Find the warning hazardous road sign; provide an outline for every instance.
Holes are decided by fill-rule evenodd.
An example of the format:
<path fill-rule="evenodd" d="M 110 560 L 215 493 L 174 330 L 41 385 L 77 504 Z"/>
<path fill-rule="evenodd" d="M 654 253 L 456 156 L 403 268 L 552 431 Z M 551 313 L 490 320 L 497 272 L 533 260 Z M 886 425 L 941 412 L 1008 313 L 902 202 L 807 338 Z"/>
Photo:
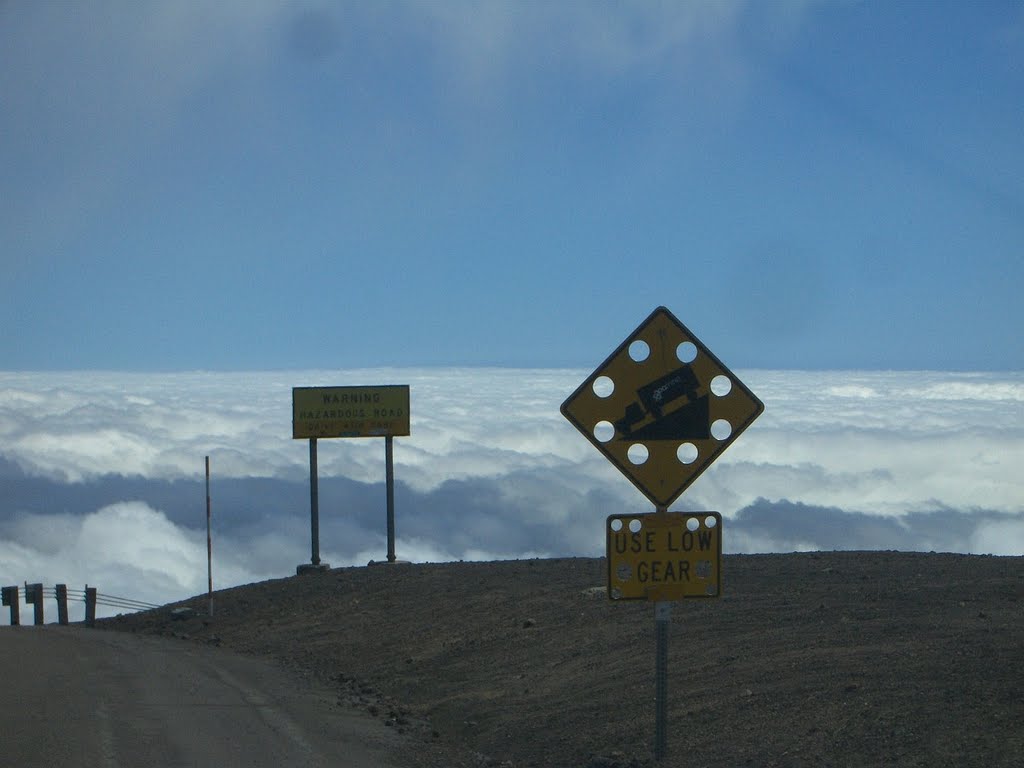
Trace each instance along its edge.
<path fill-rule="evenodd" d="M 760 400 L 700 341 L 667 309 L 659 306 L 562 404 L 561 413 L 657 506 L 668 507 L 765 409 Z"/>
<path fill-rule="evenodd" d="M 381 386 L 293 387 L 293 439 L 319 438 L 401 436 L 410 435 L 410 391 L 408 385 L 385 385 Z"/>

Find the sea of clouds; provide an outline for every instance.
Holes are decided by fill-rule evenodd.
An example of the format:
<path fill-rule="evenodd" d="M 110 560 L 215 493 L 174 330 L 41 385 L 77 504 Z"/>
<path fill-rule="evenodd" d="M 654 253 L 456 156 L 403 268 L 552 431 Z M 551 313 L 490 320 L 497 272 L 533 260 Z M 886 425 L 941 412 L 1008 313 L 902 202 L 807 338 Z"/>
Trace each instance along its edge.
<path fill-rule="evenodd" d="M 291 387 L 409 384 L 412 434 L 394 439 L 397 556 L 414 562 L 603 555 L 606 515 L 654 510 L 637 489 L 560 415 L 559 405 L 590 372 L 585 370 L 401 369 L 235 373 L 0 373 L 0 584 L 95 585 L 101 593 L 161 604 L 207 591 L 205 457 L 210 456 L 214 587 L 219 588 L 293 574 L 310 556 L 309 442 L 291 439 Z M 852 372 L 740 371 L 739 376 L 764 402 L 767 410 L 671 508 L 721 511 L 726 552 L 883 549 L 1021 555 L 1024 544 L 1024 373 Z M 385 447 L 382 438 L 319 440 L 320 555 L 331 566 L 360 565 L 386 557 Z"/>

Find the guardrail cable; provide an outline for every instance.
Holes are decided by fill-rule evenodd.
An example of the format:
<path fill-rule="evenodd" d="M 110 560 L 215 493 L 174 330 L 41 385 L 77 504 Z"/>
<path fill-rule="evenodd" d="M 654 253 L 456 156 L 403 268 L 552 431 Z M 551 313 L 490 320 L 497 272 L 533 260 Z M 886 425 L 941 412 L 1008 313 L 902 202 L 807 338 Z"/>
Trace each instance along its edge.
<path fill-rule="evenodd" d="M 92 622 L 96 604 L 129 611 L 150 610 L 162 607 L 158 604 L 115 595 L 105 595 L 88 586 L 83 590 L 69 589 L 67 585 L 60 584 L 50 587 L 39 584 L 30 584 L 26 581 L 24 597 L 26 603 L 37 603 L 36 614 L 36 623 L 42 623 L 42 600 L 56 600 L 61 614 L 61 623 L 67 623 L 67 603 L 72 602 L 84 602 L 86 606 L 86 623 Z M 18 606 L 23 597 L 18 587 L 3 587 L 4 596 L 3 603 L 11 607 L 11 624 L 19 623 L 19 613 Z"/>
<path fill-rule="evenodd" d="M 136 600 L 128 598 L 119 597 L 97 593 L 96 598 L 97 604 L 112 607 L 117 607 L 141 611 L 155 609 L 161 607 L 160 605 Z"/>

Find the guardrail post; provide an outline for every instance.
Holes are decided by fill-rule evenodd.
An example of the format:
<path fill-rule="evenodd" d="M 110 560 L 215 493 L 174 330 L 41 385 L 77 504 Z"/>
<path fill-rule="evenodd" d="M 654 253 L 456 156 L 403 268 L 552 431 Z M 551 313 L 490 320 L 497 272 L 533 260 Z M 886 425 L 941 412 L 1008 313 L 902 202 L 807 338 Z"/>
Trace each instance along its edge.
<path fill-rule="evenodd" d="M 43 586 L 41 583 L 27 584 L 25 585 L 26 597 L 26 602 L 33 605 L 34 609 L 34 625 L 44 625 Z"/>
<path fill-rule="evenodd" d="M 2 588 L 2 604 L 5 606 L 10 606 L 10 626 L 16 626 L 20 624 L 20 601 L 19 588 L 16 586 L 7 586 Z"/>
<path fill-rule="evenodd" d="M 68 601 L 67 586 L 64 584 L 57 584 L 55 587 L 55 594 L 58 605 L 58 621 L 60 625 L 66 625 L 69 623 L 68 618 Z"/>
<path fill-rule="evenodd" d="M 89 627 L 93 627 L 95 622 L 97 591 L 95 587 L 90 587 L 86 584 L 85 591 L 85 624 Z"/>

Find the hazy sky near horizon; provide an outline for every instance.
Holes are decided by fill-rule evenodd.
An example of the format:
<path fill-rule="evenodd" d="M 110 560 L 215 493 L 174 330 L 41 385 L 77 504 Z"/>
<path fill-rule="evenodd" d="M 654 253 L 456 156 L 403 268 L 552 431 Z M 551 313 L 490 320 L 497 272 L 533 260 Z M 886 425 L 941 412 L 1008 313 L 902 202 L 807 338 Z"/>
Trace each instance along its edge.
<path fill-rule="evenodd" d="M 605 517 L 654 508 L 558 411 L 558 406 L 591 371 L 586 369 L 426 368 L 248 373 L 0 373 L 0 583 L 97 584 L 101 592 L 161 604 L 206 591 L 204 455 L 211 459 L 215 588 L 286 576 L 310 559 L 308 441 L 291 439 L 291 387 L 381 383 L 410 385 L 411 435 L 394 438 L 397 555 L 416 562 L 603 555 Z M 723 514 L 723 548 L 729 553 L 849 550 L 943 551 L 1021 556 L 1024 542 L 1024 373 L 739 371 L 735 372 L 765 402 L 766 412 L 671 506 L 675 510 L 714 510 Z M 386 556 L 383 439 L 319 440 L 321 555 L 331 566 L 362 565 Z"/>
<path fill-rule="evenodd" d="M 909 2 L 824 0 L 649 2 L 356 2 L 237 0 L 213 3 L 100 1 L 91 3 L 1 3 L 0 20 L 0 370 L 246 370 L 415 366 L 593 367 L 657 305 L 666 305 L 731 367 L 769 369 L 1024 370 L 1024 99 L 1024 6 L 1011 0 Z"/>

